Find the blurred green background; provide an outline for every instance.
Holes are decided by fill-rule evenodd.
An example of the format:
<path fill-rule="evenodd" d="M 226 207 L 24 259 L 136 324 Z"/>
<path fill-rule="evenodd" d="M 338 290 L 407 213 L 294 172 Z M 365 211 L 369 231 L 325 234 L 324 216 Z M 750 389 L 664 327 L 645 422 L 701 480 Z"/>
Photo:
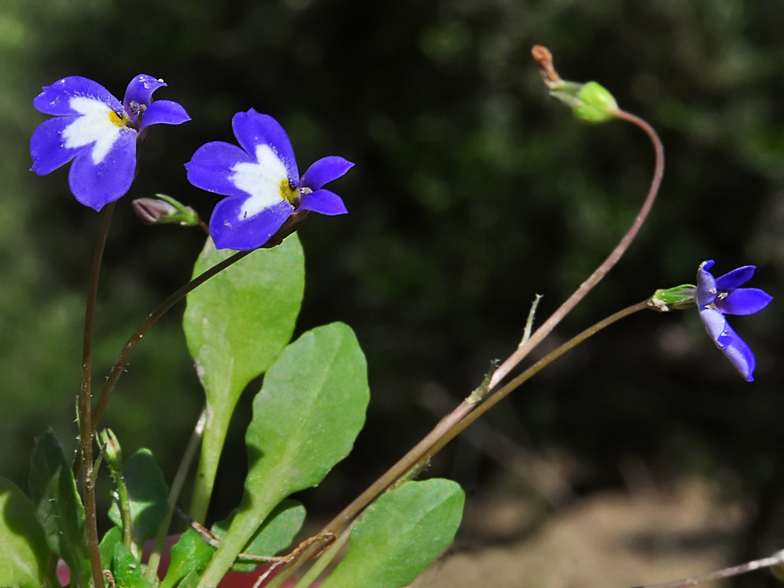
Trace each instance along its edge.
<path fill-rule="evenodd" d="M 605 332 L 540 375 L 485 420 L 520 445 L 544 455 L 569 455 L 582 466 L 571 482 L 578 495 L 622 484 L 625 459 L 642 460 L 660 479 L 695 473 L 727 481 L 727 494 L 749 496 L 758 506 L 738 544 L 739 557 L 784 548 L 784 383 L 781 279 L 784 259 L 784 4 L 774 0 L 645 0 L 375 0 L 202 1 L 0 0 L 0 375 L 0 471 L 26 488 L 26 468 L 34 437 L 50 425 L 73 447 L 84 297 L 100 215 L 77 204 L 68 191 L 65 169 L 39 179 L 29 169 L 28 137 L 44 118 L 31 105 L 40 88 L 70 74 L 94 79 L 119 96 L 138 72 L 161 77 L 170 85 L 155 96 L 181 102 L 194 120 L 180 127 L 157 127 L 143 145 L 139 180 L 119 204 L 107 247 L 97 320 L 96 379 L 105 374 L 130 333 L 155 304 L 188 279 L 204 237 L 197 230 L 143 226 L 131 212 L 131 199 L 164 192 L 194 206 L 206 220 L 217 199 L 188 185 L 183 165 L 201 143 L 232 139 L 231 115 L 251 107 L 276 117 L 289 132 L 302 171 L 319 156 L 342 155 L 358 165 L 330 187 L 343 196 L 351 214 L 336 218 L 312 217 L 300 233 L 307 259 L 307 287 L 297 332 L 338 319 L 353 326 L 368 357 L 373 397 L 366 427 L 351 457 L 306 499 L 313 513 L 326 515 L 341 507 L 428 431 L 437 418 L 422 407 L 422 392 L 437 386 L 460 398 L 478 384 L 492 359 L 506 357 L 518 344 L 531 300 L 540 292 L 539 323 L 553 311 L 608 253 L 634 218 L 649 183 L 653 152 L 642 131 L 619 122 L 595 127 L 580 124 L 547 95 L 529 52 L 535 42 L 550 47 L 562 77 L 582 81 L 595 79 L 613 91 L 621 106 L 648 119 L 661 133 L 669 157 L 660 199 L 640 237 L 618 266 L 551 336 L 561 341 L 617 309 L 647 297 L 655 289 L 692 281 L 700 261 L 715 258 L 717 276 L 745 263 L 759 266 L 753 283 L 778 298 L 764 313 L 731 321 L 757 355 L 756 383 L 746 384 L 706 336 L 696 312 L 636 315 Z M 115 429 L 127 453 L 148 445 L 170 477 L 202 404 L 201 392 L 179 328 L 182 306 L 144 337 L 103 421 Z M 222 517 L 239 501 L 244 460 L 242 438 L 254 385 L 240 405 L 211 513 Z M 475 494 L 495 475 L 497 466 L 483 454 L 458 443 L 434 463 L 430 473 L 455 477 Z"/>

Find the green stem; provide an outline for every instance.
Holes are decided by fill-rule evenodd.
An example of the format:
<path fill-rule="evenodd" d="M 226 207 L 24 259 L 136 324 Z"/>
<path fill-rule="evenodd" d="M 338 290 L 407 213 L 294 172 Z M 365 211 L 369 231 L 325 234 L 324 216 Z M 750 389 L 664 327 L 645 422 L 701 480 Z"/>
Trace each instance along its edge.
<path fill-rule="evenodd" d="M 118 506 L 121 516 L 123 544 L 129 549 L 134 556 L 138 556 L 138 548 L 134 545 L 133 538 L 133 529 L 129 496 L 126 484 L 125 484 L 120 470 L 115 469 L 112 465 L 111 461 L 107 460 L 108 461 L 111 474 L 117 487 L 118 499 Z"/>
<path fill-rule="evenodd" d="M 157 573 L 165 540 L 170 526 L 175 507 L 180 495 L 191 464 L 194 458 L 204 432 L 206 417 L 206 409 L 201 413 L 182 458 L 171 487 L 168 498 L 168 512 L 158 529 L 155 539 L 153 550 L 149 558 L 145 577 L 148 582 L 155 583 L 157 579 Z"/>
<path fill-rule="evenodd" d="M 127 364 L 128 359 L 138 343 L 151 327 L 172 307 L 189 293 L 212 277 L 240 260 L 253 251 L 241 251 L 233 255 L 209 269 L 180 288 L 160 304 L 144 321 L 129 339 L 116 361 L 104 386 L 93 411 L 91 419 L 93 428 L 97 427 L 108 403 L 110 397 Z"/>
<path fill-rule="evenodd" d="M 189 516 L 196 521 L 203 524 L 205 520 L 211 498 L 220 458 L 221 451 L 226 438 L 233 411 L 225 407 L 216 413 L 210 406 L 208 401 L 206 409 L 207 423 L 194 485 Z"/>
<path fill-rule="evenodd" d="M 115 201 L 106 205 L 93 260 L 86 304 L 80 392 L 79 400 L 80 456 L 80 468 L 86 521 L 86 532 L 92 571 L 94 588 L 105 588 L 104 580 L 99 548 L 99 539 L 97 527 L 97 515 L 94 486 L 92 446 L 94 434 L 91 417 L 92 396 L 91 390 L 92 352 L 93 346 L 94 318 L 101 263 L 112 216 L 115 206 Z"/>

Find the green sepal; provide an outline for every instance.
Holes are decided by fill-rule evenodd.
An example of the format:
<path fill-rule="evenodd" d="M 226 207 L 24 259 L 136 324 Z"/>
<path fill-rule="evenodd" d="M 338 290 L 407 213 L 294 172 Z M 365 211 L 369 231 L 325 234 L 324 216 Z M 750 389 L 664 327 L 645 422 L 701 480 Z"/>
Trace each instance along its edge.
<path fill-rule="evenodd" d="M 451 545 L 461 520 L 465 495 L 457 483 L 442 478 L 419 482 L 409 481 L 383 495 L 365 511 L 351 533 L 347 555 L 324 582 L 320 588 L 396 588 L 409 585 Z"/>
<path fill-rule="evenodd" d="M 50 552 L 43 530 L 36 517 L 33 504 L 15 484 L 6 478 L 0 477 L 0 551 L 0 586 L 12 586 L 16 588 L 38 588 L 44 584 L 47 571 L 48 556 Z"/>
<path fill-rule="evenodd" d="M 92 573 L 87 542 L 84 507 L 79 496 L 71 468 L 64 454 L 61 446 L 54 432 L 50 429 L 38 438 L 32 455 L 29 479 L 29 485 L 36 518 L 41 525 L 49 548 L 60 556 L 68 565 L 71 572 L 72 588 L 87 588 L 92 583 Z"/>
<path fill-rule="evenodd" d="M 684 284 L 679 286 L 667 289 L 658 289 L 648 301 L 648 306 L 652 309 L 658 312 L 668 312 L 672 310 L 682 310 L 696 306 L 697 287 L 691 284 Z"/>
<path fill-rule="evenodd" d="M 561 81 L 557 83 L 549 84 L 551 96 L 558 99 L 571 108 L 575 117 L 583 122 L 594 123 L 601 123 L 609 121 L 616 117 L 618 110 L 617 102 L 611 93 L 598 83 L 593 81 L 583 84 L 573 82 Z"/>

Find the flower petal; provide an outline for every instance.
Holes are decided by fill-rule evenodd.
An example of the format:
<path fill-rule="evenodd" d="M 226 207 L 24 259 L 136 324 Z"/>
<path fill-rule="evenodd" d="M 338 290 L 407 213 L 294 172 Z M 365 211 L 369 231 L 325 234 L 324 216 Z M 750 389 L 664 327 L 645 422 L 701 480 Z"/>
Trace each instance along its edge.
<path fill-rule="evenodd" d="M 79 202 L 98 211 L 105 205 L 120 198 L 129 190 L 134 178 L 136 165 L 136 133 L 129 128 L 127 132 L 121 133 L 110 149 L 100 161 L 96 162 L 93 155 L 95 148 L 91 150 L 86 149 L 76 157 L 69 173 L 69 183 L 72 192 Z"/>
<path fill-rule="evenodd" d="M 285 131 L 279 123 L 271 116 L 259 113 L 252 109 L 247 112 L 239 112 L 232 118 L 232 127 L 240 145 L 246 152 L 252 156 L 256 155 L 258 147 L 262 145 L 267 145 L 283 164 L 286 170 L 289 181 L 292 186 L 297 186 L 299 179 L 298 169 L 292 146 Z"/>
<path fill-rule="evenodd" d="M 231 197 L 220 201 L 213 211 L 210 221 L 210 234 L 215 244 L 217 249 L 252 250 L 264 245 L 294 211 L 293 207 L 284 200 L 252 216 L 243 217 L 242 211 L 245 198 Z"/>
<path fill-rule="evenodd" d="M 139 129 L 140 132 L 149 126 L 155 124 L 164 124 L 179 125 L 192 119 L 180 104 L 176 102 L 167 100 L 156 100 L 142 113 L 141 122 Z"/>
<path fill-rule="evenodd" d="M 711 260 L 702 263 L 699 267 L 697 274 L 697 302 L 700 307 L 708 306 L 714 302 L 718 292 L 716 286 L 716 282 L 714 276 L 708 270 L 713 266 L 715 262 Z"/>
<path fill-rule="evenodd" d="M 133 78 L 127 87 L 124 97 L 123 102 L 124 109 L 131 119 L 134 127 L 137 126 L 139 113 L 151 105 L 152 99 L 152 94 L 159 88 L 167 85 L 161 80 L 145 74 L 141 74 Z"/>
<path fill-rule="evenodd" d="M 227 196 L 238 196 L 246 199 L 249 195 L 239 188 L 231 179 L 235 173 L 231 170 L 239 163 L 253 163 L 253 158 L 244 151 L 235 145 L 219 141 L 208 143 L 200 147 L 194 154 L 190 162 L 185 164 L 188 181 L 195 186 L 204 190 Z"/>
<path fill-rule="evenodd" d="M 31 137 L 30 150 L 34 162 L 30 170 L 35 172 L 40 176 L 45 175 L 66 164 L 81 152 L 87 149 L 87 145 L 75 148 L 66 148 L 61 133 L 74 122 L 77 117 L 73 116 L 63 116 L 46 120 L 38 126 Z"/>
<path fill-rule="evenodd" d="M 93 161 L 96 165 L 102 162 L 121 135 L 132 135 L 135 139 L 136 131 L 126 126 L 113 110 L 107 105 L 93 98 L 81 97 L 70 98 L 70 107 L 83 116 L 73 117 L 72 123 L 62 130 L 61 135 L 64 148 L 73 149 L 93 144 L 90 150 Z"/>
<path fill-rule="evenodd" d="M 743 377 L 750 382 L 754 380 L 753 374 L 756 364 L 755 356 L 748 345 L 739 337 L 729 324 L 726 324 L 725 329 L 719 339 L 720 348 Z"/>
<path fill-rule="evenodd" d="M 720 295 L 715 302 L 715 306 L 723 313 L 727 314 L 742 315 L 749 315 L 758 312 L 764 308 L 772 301 L 773 297 L 760 289 L 754 288 L 739 288 L 729 292 L 727 296 L 723 298 Z"/>
<path fill-rule="evenodd" d="M 737 288 L 752 278 L 757 266 L 744 266 L 731 271 L 724 275 L 716 279 L 716 287 L 720 290 L 731 290 Z"/>
<path fill-rule="evenodd" d="M 50 115 L 75 115 L 79 113 L 73 109 L 70 102 L 72 98 L 79 97 L 91 98 L 105 104 L 114 111 L 122 111 L 122 105 L 111 93 L 98 83 L 80 76 L 71 76 L 59 80 L 53 84 L 42 88 L 42 92 L 33 101 L 34 107 L 41 112 Z"/>
<path fill-rule="evenodd" d="M 719 338 L 727 327 L 727 321 L 724 315 L 719 311 L 713 308 L 699 308 L 700 316 L 709 335 L 716 345 L 719 346 Z"/>
<path fill-rule="evenodd" d="M 344 214 L 348 213 L 344 203 L 338 195 L 326 189 L 321 189 L 314 192 L 303 195 L 301 201 L 299 208 L 330 216 Z"/>
<path fill-rule="evenodd" d="M 321 159 L 312 164 L 304 174 L 299 183 L 300 187 L 307 187 L 314 191 L 319 190 L 323 185 L 344 175 L 354 164 L 343 158 L 338 156 L 330 156 Z"/>

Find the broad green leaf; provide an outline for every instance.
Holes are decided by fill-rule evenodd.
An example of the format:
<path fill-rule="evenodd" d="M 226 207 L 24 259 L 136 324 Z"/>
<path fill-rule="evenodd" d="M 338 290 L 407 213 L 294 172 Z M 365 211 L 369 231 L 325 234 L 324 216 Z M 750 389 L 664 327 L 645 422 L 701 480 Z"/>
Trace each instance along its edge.
<path fill-rule="evenodd" d="M 132 536 L 135 544 L 140 545 L 155 534 L 159 526 L 168 512 L 168 488 L 162 472 L 156 463 L 150 450 L 142 447 L 122 465 L 122 476 L 127 488 L 130 502 L 132 526 Z M 118 527 L 122 527 L 121 515 L 117 503 L 113 502 L 109 512 L 109 517 Z"/>
<path fill-rule="evenodd" d="M 120 528 L 115 526 L 105 534 L 101 540 L 99 548 L 100 552 L 102 565 L 106 569 L 111 569 L 114 558 L 115 547 L 117 544 L 122 542 L 122 532 Z"/>
<path fill-rule="evenodd" d="M 44 584 L 48 556 L 50 552 L 42 528 L 36 518 L 33 504 L 15 484 L 8 479 L 0 477 L 0 586 L 19 588 L 39 588 Z"/>
<path fill-rule="evenodd" d="M 297 236 L 293 234 L 277 247 L 257 250 L 204 283 L 188 295 L 183 325 L 189 350 L 194 359 L 206 394 L 208 420 L 202 444 L 201 458 L 191 513 L 194 519 L 203 522 L 227 429 L 234 409 L 241 393 L 248 383 L 268 369 L 291 338 L 304 294 L 304 255 Z M 217 251 L 209 238 L 194 268 L 194 278 L 234 253 L 226 250 Z"/>
<path fill-rule="evenodd" d="M 280 503 L 270 514 L 253 536 L 250 541 L 242 550 L 242 554 L 258 556 L 273 556 L 290 546 L 294 538 L 301 528 L 306 516 L 305 507 L 297 501 L 287 499 Z M 222 540 L 225 536 L 233 519 L 234 512 L 231 517 L 213 526 L 212 532 Z M 257 563 L 236 563 L 231 567 L 231 571 L 250 572 L 256 568 Z"/>
<path fill-rule="evenodd" d="M 228 533 L 202 578 L 200 586 L 214 586 L 248 542 L 261 523 L 282 499 L 292 493 L 318 484 L 333 466 L 348 454 L 364 422 L 369 396 L 366 361 L 352 330 L 342 323 L 334 323 L 308 332 L 286 348 L 265 376 L 263 386 L 253 403 L 253 417 L 246 434 L 249 463 L 249 469 L 242 506 L 235 516 Z"/>
<path fill-rule="evenodd" d="M 60 556 L 68 565 L 71 571 L 72 584 L 78 588 L 85 588 L 91 584 L 92 576 L 85 527 L 85 515 L 72 472 L 54 432 L 50 429 L 39 437 L 33 450 L 29 484 L 36 516 L 43 529 L 49 548 Z"/>
<path fill-rule="evenodd" d="M 382 496 L 367 509 L 351 534 L 347 555 L 320 587 L 325 588 L 396 588 L 408 585 L 431 564 L 452 542 L 461 520 L 465 495 L 457 483 L 439 478 L 419 482 L 408 482 Z"/>
<path fill-rule="evenodd" d="M 171 548 L 171 562 L 169 568 L 160 588 L 173 588 L 183 578 L 190 573 L 199 573 L 205 569 L 215 551 L 194 529 L 190 528 L 180 537 L 178 542 Z"/>
<path fill-rule="evenodd" d="M 135 556 L 131 553 L 130 549 L 120 542 L 115 545 L 113 566 L 112 571 L 117 588 L 152 588 L 152 584 L 145 579 L 143 575 L 143 568 Z"/>

